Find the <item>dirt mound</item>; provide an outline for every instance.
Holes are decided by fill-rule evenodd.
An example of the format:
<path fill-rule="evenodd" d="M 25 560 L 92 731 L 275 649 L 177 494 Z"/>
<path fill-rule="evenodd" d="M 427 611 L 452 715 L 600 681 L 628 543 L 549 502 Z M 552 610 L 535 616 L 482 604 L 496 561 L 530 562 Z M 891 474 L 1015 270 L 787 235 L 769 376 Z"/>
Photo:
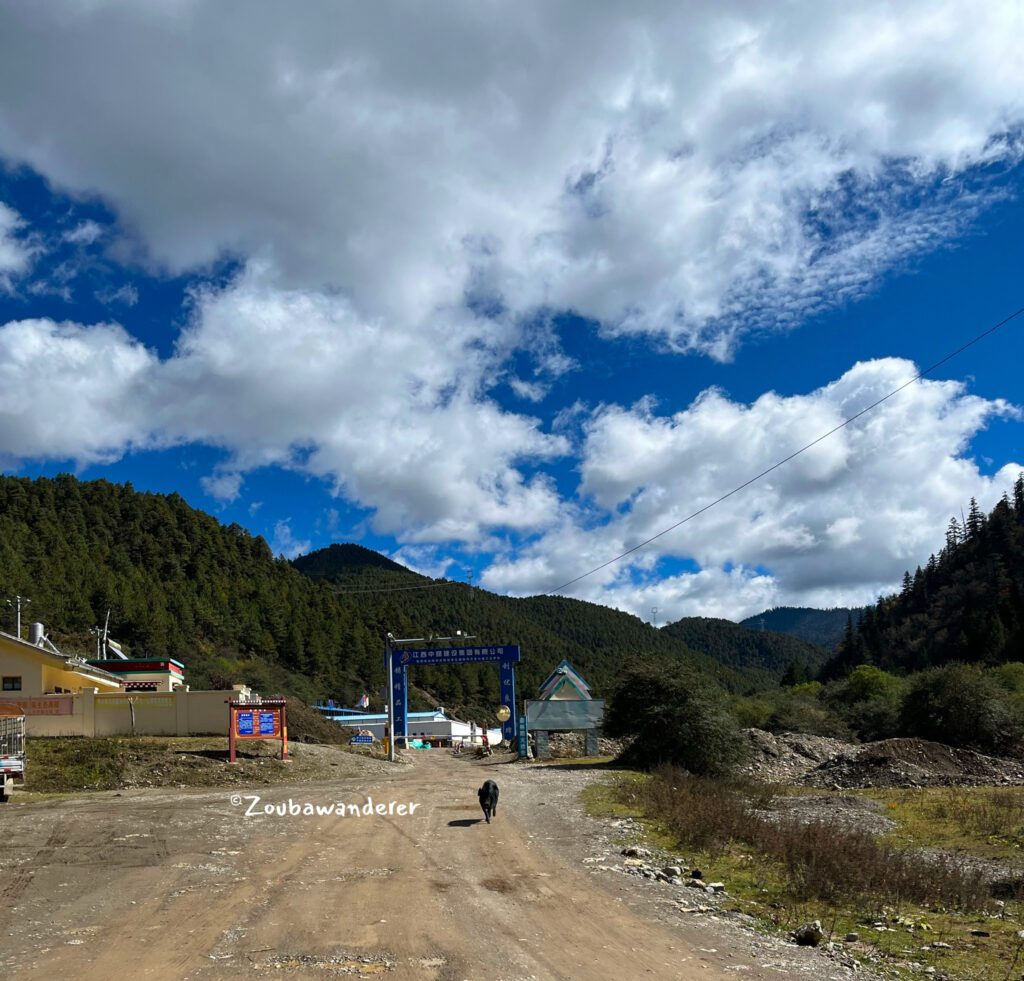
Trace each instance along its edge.
<path fill-rule="evenodd" d="M 1001 759 L 920 739 L 901 738 L 884 740 L 850 748 L 822 762 L 800 778 L 799 782 L 809 786 L 836 788 L 942 786 L 964 786 L 1024 784 L 1024 763 L 1014 760 Z"/>
<path fill-rule="evenodd" d="M 751 728 L 742 731 L 749 743 L 750 761 L 743 771 L 749 776 L 765 783 L 794 783 L 823 763 L 843 753 L 855 750 L 853 745 L 837 739 L 798 733 L 771 733 L 763 730 Z"/>

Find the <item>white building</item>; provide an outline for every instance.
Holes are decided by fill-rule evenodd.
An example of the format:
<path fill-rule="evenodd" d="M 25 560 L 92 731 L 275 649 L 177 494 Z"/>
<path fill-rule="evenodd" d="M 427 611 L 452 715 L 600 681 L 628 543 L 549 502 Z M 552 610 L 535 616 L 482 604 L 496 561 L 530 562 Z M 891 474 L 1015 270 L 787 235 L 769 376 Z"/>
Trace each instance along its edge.
<path fill-rule="evenodd" d="M 421 739 L 445 745 L 461 741 L 467 744 L 481 745 L 483 729 L 471 722 L 465 722 L 447 717 L 443 708 L 424 712 L 409 712 L 408 717 L 408 734 L 410 739 Z M 358 710 L 321 705 L 313 707 L 333 721 L 356 730 L 364 730 L 373 734 L 376 739 L 384 738 L 387 721 L 387 713 L 366 713 Z M 501 727 L 487 730 L 488 743 L 492 746 L 498 746 L 502 739 Z"/>

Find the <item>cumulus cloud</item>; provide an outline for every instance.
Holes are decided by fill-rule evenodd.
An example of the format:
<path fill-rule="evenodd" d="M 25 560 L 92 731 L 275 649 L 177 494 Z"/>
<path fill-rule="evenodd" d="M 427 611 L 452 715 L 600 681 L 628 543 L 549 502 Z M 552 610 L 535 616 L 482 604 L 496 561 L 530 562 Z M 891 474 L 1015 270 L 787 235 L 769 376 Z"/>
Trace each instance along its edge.
<path fill-rule="evenodd" d="M 26 272 L 30 267 L 34 251 L 19 235 L 25 224 L 17 212 L 0 201 L 0 290 L 10 290 L 13 278 Z"/>
<path fill-rule="evenodd" d="M 0 328 L 0 443 L 11 457 L 72 458 L 84 463 L 112 459 L 132 448 L 194 442 L 224 448 L 230 459 L 201 485 L 219 500 L 234 500 L 245 472 L 265 465 L 283 466 L 325 479 L 341 496 L 374 510 L 374 528 L 410 541 L 477 540 L 491 528 L 539 530 L 549 525 L 558 509 L 558 494 L 543 476 L 524 477 L 520 464 L 551 459 L 568 451 L 566 439 L 544 432 L 538 419 L 506 412 L 487 396 L 484 385 L 507 355 L 508 336 L 494 324 L 457 309 L 407 332 L 362 319 L 344 297 L 267 286 L 259 269 L 250 269 L 227 287 L 195 294 L 192 319 L 171 357 L 161 361 L 117 325 L 59 324 L 43 320 L 12 323 Z"/>
<path fill-rule="evenodd" d="M 439 554 L 433 547 L 412 545 L 403 547 L 390 555 L 393 560 L 413 571 L 430 578 L 437 579 L 445 577 L 454 560 L 449 557 Z"/>
<path fill-rule="evenodd" d="M 921 381 L 760 481 L 689 521 L 685 519 L 917 374 L 915 365 L 902 359 L 891 358 L 858 363 L 838 379 L 806 395 L 765 394 L 747 406 L 714 389 L 703 392 L 686 410 L 670 416 L 658 415 L 650 404 L 603 407 L 586 422 L 578 508 L 564 513 L 560 525 L 519 555 L 497 560 L 483 580 L 491 587 L 525 594 L 551 589 L 681 521 L 685 523 L 621 563 L 613 564 L 568 590 L 569 594 L 626 607 L 643 616 L 652 605 L 672 615 L 726 615 L 740 617 L 775 604 L 830 606 L 869 602 L 939 547 L 951 507 L 974 496 L 987 508 L 1010 486 L 1022 464 L 1008 464 L 989 478 L 966 453 L 972 437 L 993 420 L 1020 416 L 1020 410 L 1004 401 L 979 398 L 954 381 Z M 700 572 L 665 573 L 659 562 L 682 558 L 696 561 Z"/>
<path fill-rule="evenodd" d="M 7 459 L 74 459 L 81 464 L 110 462 L 128 450 L 157 444 L 149 421 L 149 384 L 158 359 L 116 323 L 89 326 L 38 319 L 11 322 L 0 326 L 0 445 Z"/>
<path fill-rule="evenodd" d="M 890 266 L 948 239 L 988 198 L 977 167 L 1018 159 L 1024 88 L 1012 7 L 912 0 L 895 9 L 881 0 L 850 5 L 727 2 L 701 6 L 655 2 L 489 5 L 464 0 L 439 6 L 307 4 L 300 19 L 276 3 L 134 5 L 56 2 L 6 5 L 0 57 L 0 152 L 73 192 L 98 193 L 115 208 L 140 253 L 175 271 L 189 271 L 226 254 L 264 258 L 288 288 L 340 289 L 363 317 L 407 324 L 431 310 L 467 300 L 479 311 L 575 310 L 611 332 L 653 334 L 673 347 L 728 358 L 749 330 L 791 326 L 810 313 L 860 294 Z"/>
<path fill-rule="evenodd" d="M 106 233 L 103 226 L 93 220 L 89 219 L 81 222 L 73 228 L 64 233 L 62 237 L 64 241 L 75 245 L 88 246 L 93 244 Z"/>
<path fill-rule="evenodd" d="M 238 472 L 217 472 L 200 478 L 200 484 L 205 492 L 220 502 L 225 504 L 237 500 L 240 495 L 243 481 L 243 476 Z"/>

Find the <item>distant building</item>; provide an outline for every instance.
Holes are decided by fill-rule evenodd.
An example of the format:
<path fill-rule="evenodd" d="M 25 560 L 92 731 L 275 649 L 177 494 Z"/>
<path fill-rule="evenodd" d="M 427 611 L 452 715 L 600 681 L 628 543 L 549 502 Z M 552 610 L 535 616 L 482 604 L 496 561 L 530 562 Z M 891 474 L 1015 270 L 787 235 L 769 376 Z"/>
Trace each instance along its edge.
<path fill-rule="evenodd" d="M 41 624 L 31 624 L 29 641 L 0 632 L 0 700 L 5 702 L 36 699 L 44 696 L 79 692 L 85 688 L 95 688 L 103 692 L 116 692 L 122 689 L 121 679 L 103 668 L 75 656 L 63 654 L 47 640 Z"/>
<path fill-rule="evenodd" d="M 448 717 L 443 708 L 429 711 L 408 713 L 408 735 L 410 739 L 420 739 L 447 745 L 453 742 L 480 742 L 484 731 L 480 726 Z M 363 730 L 371 732 L 378 740 L 384 738 L 387 722 L 387 713 L 367 713 L 361 710 L 336 707 L 328 704 L 312 705 L 327 718 L 356 731 Z M 502 739 L 501 728 L 487 730 L 488 742 L 493 746 L 498 745 Z"/>
<path fill-rule="evenodd" d="M 168 658 L 158 659 L 141 658 L 139 659 L 90 659 L 88 664 L 101 668 L 122 680 L 125 692 L 169 692 L 185 687 L 184 664 L 174 659 Z"/>

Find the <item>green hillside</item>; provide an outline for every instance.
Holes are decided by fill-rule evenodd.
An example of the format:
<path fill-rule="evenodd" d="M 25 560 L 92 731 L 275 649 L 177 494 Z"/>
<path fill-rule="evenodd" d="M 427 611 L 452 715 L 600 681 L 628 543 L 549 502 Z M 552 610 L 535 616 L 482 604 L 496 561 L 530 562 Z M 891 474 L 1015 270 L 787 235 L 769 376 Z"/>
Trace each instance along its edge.
<path fill-rule="evenodd" d="M 664 627 L 663 631 L 681 641 L 694 650 L 705 654 L 728 667 L 738 670 L 760 669 L 780 680 L 791 665 L 799 665 L 813 673 L 828 659 L 828 652 L 823 648 L 784 633 L 749 628 L 724 619 L 695 617 L 683 619 Z"/>

